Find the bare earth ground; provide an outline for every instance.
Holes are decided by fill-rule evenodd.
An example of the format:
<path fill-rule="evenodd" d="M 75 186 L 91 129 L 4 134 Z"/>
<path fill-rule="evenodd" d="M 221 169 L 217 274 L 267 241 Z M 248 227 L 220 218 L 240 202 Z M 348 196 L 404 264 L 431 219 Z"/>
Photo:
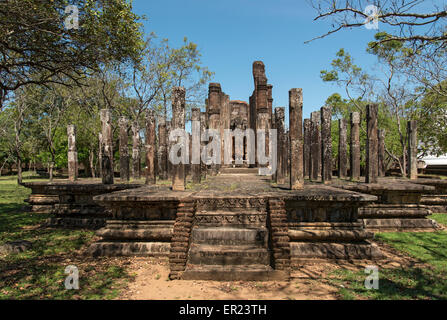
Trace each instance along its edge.
<path fill-rule="evenodd" d="M 321 299 L 330 300 L 339 298 L 337 294 L 338 288 L 327 280 L 328 274 L 336 269 L 345 268 L 352 270 L 361 270 L 367 265 L 376 265 L 380 268 L 391 268 L 423 266 L 421 263 L 397 251 L 385 244 L 379 244 L 386 258 L 379 262 L 364 261 L 352 263 L 348 262 L 319 262 L 303 264 L 298 270 L 293 272 L 291 281 L 270 281 L 264 282 L 242 281 L 223 282 L 215 281 L 192 281 L 168 280 L 169 269 L 167 259 L 155 258 L 133 258 L 128 267 L 129 272 L 135 275 L 135 281 L 129 283 L 128 287 L 118 299 L 145 300 L 217 300 L 221 299 L 238 300 L 292 300 Z"/>

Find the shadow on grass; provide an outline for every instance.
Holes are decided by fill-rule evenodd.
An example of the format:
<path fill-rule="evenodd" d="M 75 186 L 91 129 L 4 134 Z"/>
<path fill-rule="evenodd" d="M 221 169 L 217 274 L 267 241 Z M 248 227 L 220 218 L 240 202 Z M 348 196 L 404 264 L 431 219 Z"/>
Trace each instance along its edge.
<path fill-rule="evenodd" d="M 8 232 L 8 233 L 21 231 L 24 226 L 34 225 L 42 222 L 50 216 L 46 214 L 40 214 L 27 212 L 22 210 L 23 204 L 11 203 L 7 204 L 0 204 L 0 233 L 2 233 Z M 0 234 L 0 242 L 3 237 L 4 235 Z"/>
<path fill-rule="evenodd" d="M 376 235 L 378 239 L 385 242 L 398 250 L 406 253 L 422 262 L 427 263 L 431 265 L 440 272 L 447 273 L 447 232 L 443 231 L 439 231 L 437 232 L 412 232 L 380 233 Z"/>
<path fill-rule="evenodd" d="M 129 279 L 130 277 L 123 266 L 111 265 L 105 260 L 101 260 L 82 257 L 73 258 L 70 254 L 40 257 L 38 256 L 26 259 L 14 259 L 11 261 L 0 261 L 0 281 L 3 285 L 0 289 L 0 299 L 110 299 L 114 298 L 119 294 L 119 290 L 125 285 L 121 280 Z M 73 265 L 77 267 L 79 271 L 79 290 L 69 290 L 65 289 L 65 280 L 67 276 L 64 269 L 69 265 Z"/>
<path fill-rule="evenodd" d="M 365 280 L 368 275 L 362 271 L 355 272 L 348 270 L 336 270 L 329 279 L 329 283 L 338 288 L 340 298 L 349 300 L 352 299 L 383 299 L 387 300 L 428 299 L 447 299 L 447 280 L 444 275 L 429 269 L 411 268 L 405 269 L 400 268 L 396 269 L 387 269 L 379 270 L 379 278 L 378 289 L 367 289 L 365 286 Z"/>

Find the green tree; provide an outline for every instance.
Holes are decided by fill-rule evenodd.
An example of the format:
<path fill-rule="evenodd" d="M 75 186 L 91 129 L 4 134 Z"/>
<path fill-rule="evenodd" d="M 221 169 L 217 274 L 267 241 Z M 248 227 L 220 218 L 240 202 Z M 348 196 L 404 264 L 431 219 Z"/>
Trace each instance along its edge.
<path fill-rule="evenodd" d="M 444 95 L 439 93 L 439 90 L 428 90 L 420 102 L 420 108 L 418 108 L 415 118 L 418 122 L 418 135 L 419 137 L 421 150 L 423 155 L 433 155 L 438 156 L 447 153 L 447 97 Z M 447 85 L 446 81 L 444 81 L 443 86 Z"/>
<path fill-rule="evenodd" d="M 78 83 L 84 78 L 86 72 L 98 70 L 101 65 L 114 62 L 122 62 L 130 60 L 138 60 L 143 46 L 141 24 L 137 21 L 141 18 L 133 13 L 131 2 L 124 0 L 95 1 L 91 0 L 53 0 L 49 1 L 33 0 L 6 0 L 0 2 L 0 111 L 9 93 L 27 84 L 41 84 L 54 83 L 67 84 L 66 77 Z M 68 5 L 76 6 L 78 12 L 79 22 L 78 27 L 66 23 L 75 12 L 65 13 Z"/>
<path fill-rule="evenodd" d="M 334 109 L 334 115 L 342 116 L 348 118 L 350 111 L 360 111 L 361 119 L 365 120 L 365 108 L 368 103 L 379 103 L 379 113 L 378 117 L 379 127 L 386 130 L 386 137 L 385 150 L 387 154 L 398 166 L 402 175 L 406 174 L 407 141 L 406 130 L 406 122 L 414 118 L 416 113 L 418 96 L 415 85 L 411 86 L 407 78 L 399 70 L 400 60 L 396 59 L 397 55 L 402 54 L 405 49 L 399 42 L 386 42 L 385 44 L 377 47 L 370 46 L 367 52 L 376 55 L 382 67 L 382 74 L 374 76 L 370 75 L 354 63 L 353 58 L 341 48 L 337 53 L 336 58 L 331 62 L 332 70 L 322 70 L 320 74 L 323 81 L 331 82 L 343 87 L 348 98 L 344 100 L 338 95 L 332 95 L 327 101 Z M 366 125 L 362 123 L 360 133 L 366 135 Z M 377 38 L 382 37 L 378 33 Z"/>

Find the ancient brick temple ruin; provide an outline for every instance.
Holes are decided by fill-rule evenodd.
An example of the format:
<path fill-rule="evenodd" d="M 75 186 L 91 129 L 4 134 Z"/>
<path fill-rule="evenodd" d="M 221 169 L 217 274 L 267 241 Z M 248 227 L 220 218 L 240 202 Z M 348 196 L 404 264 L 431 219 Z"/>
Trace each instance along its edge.
<path fill-rule="evenodd" d="M 229 96 L 223 92 L 220 83 L 209 83 L 209 94 L 206 103 L 205 121 L 208 129 L 215 129 L 219 131 L 221 138 L 224 138 L 226 129 L 234 130 L 239 129 L 243 131 L 247 129 L 251 129 L 255 132 L 259 129 L 264 129 L 267 134 L 272 125 L 272 106 L 273 104 L 272 91 L 273 86 L 268 83 L 263 62 L 257 60 L 253 65 L 254 90 L 249 99 L 249 103 L 237 100 L 230 100 Z M 235 142 L 235 137 L 231 137 L 229 141 L 222 142 L 221 157 L 221 166 L 214 166 L 210 173 L 216 175 L 221 167 L 254 167 L 255 163 L 250 164 L 248 153 L 249 144 L 248 137 L 244 137 L 242 145 L 242 150 L 236 150 L 239 145 Z M 225 163 L 225 154 L 224 143 L 227 144 L 227 152 L 231 153 L 226 155 L 233 159 L 232 163 Z M 241 163 L 236 163 L 236 155 L 242 155 Z"/>
<path fill-rule="evenodd" d="M 151 112 L 145 118 L 148 138 L 144 147 L 147 166 L 146 183 L 128 182 L 131 177 L 140 178 L 138 123 L 132 123 L 133 133 L 132 166 L 128 154 L 127 119 L 120 119 L 120 152 L 124 155 L 119 161 L 121 180 L 114 179 L 113 169 L 111 127 L 113 123 L 109 110 L 102 111 L 102 182 L 80 179 L 70 170 L 70 180 L 26 183 L 33 192 L 28 200 L 34 211 L 53 213 L 49 225 L 96 227 L 101 240 L 89 247 L 89 254 L 111 256 L 121 255 L 162 256 L 169 258 L 171 279 L 256 280 L 287 279 L 293 269 L 308 261 L 335 260 L 373 260 L 382 258 L 382 252 L 373 242 L 374 230 L 434 231 L 439 227 L 429 218 L 432 203 L 439 207 L 447 204 L 447 184 L 438 179 L 418 179 L 414 169 L 410 170 L 411 180 L 383 177 L 383 133 L 378 132 L 377 105 L 367 106 L 367 154 L 366 177 L 361 177 L 359 127 L 361 121 L 359 113 L 352 113 L 350 118 L 336 122 L 340 129 L 338 160 L 332 159 L 331 108 L 326 106 L 303 121 L 303 90 L 295 87 L 289 91 L 289 126 L 284 123 L 286 109 L 278 107 L 273 110 L 272 86 L 268 84 L 264 64 L 259 61 L 253 63 L 254 90 L 248 102 L 230 100 L 218 83 L 211 83 L 205 111 L 192 109 L 193 130 L 215 129 L 223 138 L 225 129 L 277 130 L 277 145 L 265 144 L 267 153 L 277 147 L 277 171 L 272 175 L 258 175 L 259 163 L 250 161 L 247 153 L 253 142 L 244 136 L 242 150 L 232 137 L 221 144 L 221 164 L 175 164 L 168 161 L 168 154 L 174 143 L 167 138 L 172 130 L 186 128 L 185 88 L 172 88 L 172 120 L 156 119 Z M 70 168 L 75 168 L 75 130 L 69 127 L 71 160 Z M 198 154 L 208 142 L 200 141 L 191 147 L 191 154 Z M 411 137 L 410 161 L 415 161 L 414 150 L 416 138 Z M 410 123 L 408 131 L 415 136 L 417 123 Z M 171 184 L 157 183 L 157 179 L 171 180 Z M 254 148 L 259 148 L 262 142 L 256 140 Z M 350 124 L 350 138 L 346 131 Z M 225 156 L 232 160 L 225 164 Z"/>

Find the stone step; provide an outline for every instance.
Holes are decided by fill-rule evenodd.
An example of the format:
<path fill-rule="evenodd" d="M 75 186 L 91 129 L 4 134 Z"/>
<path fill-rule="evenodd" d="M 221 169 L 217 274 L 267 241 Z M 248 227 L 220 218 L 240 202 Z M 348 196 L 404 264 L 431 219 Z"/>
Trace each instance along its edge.
<path fill-rule="evenodd" d="M 205 210 L 197 211 L 195 215 L 196 225 L 206 227 L 220 227 L 229 226 L 242 228 L 259 227 L 266 227 L 266 221 L 267 213 L 256 210 L 254 210 L 243 208 L 234 208 L 234 210 L 229 210 L 224 208 L 221 210 L 213 210 L 207 211 Z"/>
<path fill-rule="evenodd" d="M 290 247 L 291 263 L 293 264 L 310 260 L 375 260 L 383 258 L 383 255 L 376 244 L 365 241 L 362 243 L 342 243 L 320 242 L 291 242 Z"/>
<path fill-rule="evenodd" d="M 440 227 L 437 222 L 431 219 L 425 218 L 414 219 L 406 218 L 391 218 L 389 219 L 363 219 L 364 227 L 365 229 L 373 231 L 415 231 L 419 230 L 432 231 L 440 229 Z"/>
<path fill-rule="evenodd" d="M 237 246 L 233 245 L 219 245 L 197 244 L 191 244 L 188 256 L 188 264 L 207 265 L 238 265 L 255 264 L 270 265 L 270 255 L 268 249 L 253 245 L 241 245 Z"/>
<path fill-rule="evenodd" d="M 203 280 L 226 281 L 287 281 L 290 277 L 288 273 L 284 271 L 274 270 L 269 266 L 263 265 L 252 264 L 250 265 L 224 265 L 226 266 L 218 265 L 187 265 L 186 269 L 182 276 L 182 280 Z"/>
<path fill-rule="evenodd" d="M 170 251 L 170 242 L 95 242 L 87 249 L 87 253 L 93 256 L 156 256 L 154 257 L 163 256 L 168 256 Z"/>
<path fill-rule="evenodd" d="M 106 218 L 92 217 L 51 217 L 45 220 L 43 225 L 47 227 L 75 228 L 98 229 L 104 227 L 106 224 Z"/>
<path fill-rule="evenodd" d="M 104 240 L 109 241 L 121 240 L 119 241 L 130 241 L 134 240 L 141 241 L 153 241 L 170 242 L 173 232 L 174 221 L 166 221 L 162 220 L 156 221 L 144 221 L 122 220 L 108 220 L 106 226 L 95 233 Z"/>
<path fill-rule="evenodd" d="M 342 241 L 353 242 L 359 242 L 363 241 L 367 239 L 373 239 L 374 233 L 369 231 L 361 230 L 303 230 L 299 230 L 289 229 L 288 234 L 291 241 L 327 241 L 325 242 L 333 241 L 338 242 Z"/>
<path fill-rule="evenodd" d="M 197 227 L 192 230 L 192 234 L 191 238 L 193 243 L 221 245 L 255 245 L 267 247 L 268 239 L 268 232 L 267 228 L 256 228 L 256 229 L 228 227 Z"/>
<path fill-rule="evenodd" d="M 230 174 L 242 174 L 257 175 L 258 173 L 258 168 L 249 168 L 233 167 L 235 168 L 230 167 L 226 167 L 221 169 L 221 174 L 227 175 Z"/>

